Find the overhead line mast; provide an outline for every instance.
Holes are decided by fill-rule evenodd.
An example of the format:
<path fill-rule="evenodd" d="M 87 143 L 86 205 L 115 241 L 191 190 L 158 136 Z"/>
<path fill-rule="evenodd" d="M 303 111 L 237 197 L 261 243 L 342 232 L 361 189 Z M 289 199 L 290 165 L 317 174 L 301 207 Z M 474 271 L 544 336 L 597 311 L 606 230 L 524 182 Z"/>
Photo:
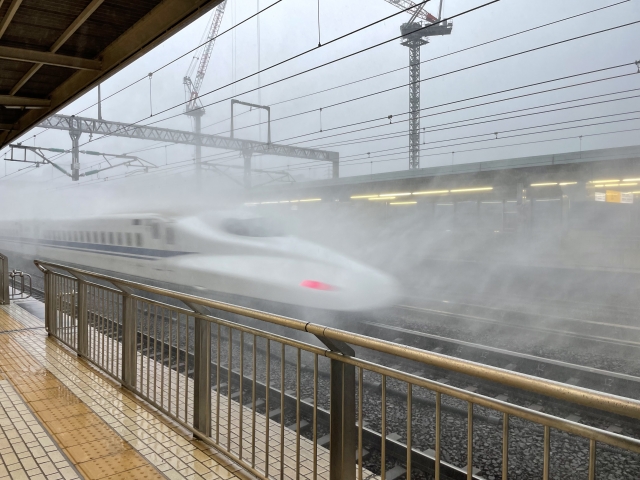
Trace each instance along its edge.
<path fill-rule="evenodd" d="M 400 27 L 402 37 L 401 44 L 409 48 L 409 75 L 410 79 L 409 86 L 409 169 L 420 169 L 420 79 L 420 47 L 429 42 L 428 37 L 433 36 L 449 35 L 453 27 L 452 23 L 441 23 L 442 5 L 443 0 L 441 0 L 437 17 L 424 10 L 424 2 L 417 4 L 410 0 L 384 0 L 400 9 L 409 9 L 412 5 L 416 8 L 407 12 L 413 13 L 409 21 Z M 416 21 L 419 17 L 425 22 Z"/>

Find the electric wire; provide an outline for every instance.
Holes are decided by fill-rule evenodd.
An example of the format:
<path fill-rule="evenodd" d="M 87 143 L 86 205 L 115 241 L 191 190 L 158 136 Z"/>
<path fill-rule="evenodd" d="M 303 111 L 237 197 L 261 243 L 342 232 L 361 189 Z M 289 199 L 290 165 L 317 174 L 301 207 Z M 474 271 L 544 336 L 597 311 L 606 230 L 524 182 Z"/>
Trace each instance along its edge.
<path fill-rule="evenodd" d="M 622 1 L 602 7 L 584 12 L 551 22 L 517 32 L 488 41 L 484 42 L 438 56 L 421 61 L 420 65 L 470 50 L 539 29 L 589 14 L 593 13 L 629 2 L 631 0 L 622 0 Z M 273 103 L 269 105 L 271 107 L 305 98 L 359 83 L 392 73 L 408 69 L 408 65 L 374 75 L 325 89 Z M 230 116 L 224 119 L 205 126 L 204 129 L 230 120 Z M 239 130 L 259 125 L 260 124 L 252 124 L 252 125 L 236 128 Z M 273 122 L 287 118 L 292 118 L 288 116 L 270 120 Z M 317 111 L 316 109 L 301 113 L 302 114 Z M 226 133 L 229 131 L 217 132 L 217 134 Z"/>

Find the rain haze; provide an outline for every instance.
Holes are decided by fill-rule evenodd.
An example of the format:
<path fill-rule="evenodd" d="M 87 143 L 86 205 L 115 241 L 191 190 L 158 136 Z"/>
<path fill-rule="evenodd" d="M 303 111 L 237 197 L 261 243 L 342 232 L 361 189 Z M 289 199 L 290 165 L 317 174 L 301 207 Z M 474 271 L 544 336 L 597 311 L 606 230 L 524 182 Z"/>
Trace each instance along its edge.
<path fill-rule="evenodd" d="M 96 83 L 45 121 L 64 117 L 67 127 L 38 125 L 7 143 L 1 147 L 0 199 L 6 207 L 0 217 L 0 245 L 11 266 L 32 275 L 34 291 L 52 289 L 34 259 L 81 269 L 108 276 L 315 323 L 525 375 L 638 401 L 640 380 L 640 324 L 637 319 L 640 266 L 640 83 L 640 0 L 539 0 L 428 0 L 416 14 L 424 32 L 419 48 L 407 49 L 409 35 L 399 29 L 414 14 L 410 0 L 226 0 L 120 70 Z M 640 427 L 618 410 L 607 419 L 544 400 L 547 392 L 521 397 L 495 386 L 483 390 L 486 377 L 452 377 L 411 362 L 411 369 L 384 350 L 370 360 L 403 372 L 566 419 L 625 436 L 638 443 Z M 349 355 L 351 347 L 282 323 L 263 325 L 262 319 L 208 305 L 221 318 Z M 486 451 L 469 467 L 475 478 L 507 478 L 497 463 L 487 460 L 498 441 L 489 430 L 503 421 L 486 415 Z M 529 439 L 548 435 L 548 428 L 528 435 L 513 457 L 518 479 L 539 478 L 543 467 L 529 455 Z M 75 179 L 69 121 L 113 123 L 110 131 L 82 131 L 78 140 L 79 173 Z M 617 449 L 611 447 L 601 469 L 624 478 L 640 478 L 638 453 L 620 454 L 621 471 L 608 467 Z M 442 459 L 467 471 L 466 438 L 449 437 Z M 396 458 L 384 468 L 385 448 L 360 462 L 377 476 L 386 468 L 412 468 Z M 453 396 L 448 412 L 467 429 L 465 396 Z M 557 478 L 578 478 L 584 472 L 557 454 Z M 431 455 L 436 427 L 427 421 L 418 454 Z M 366 426 L 384 436 L 384 422 L 404 421 L 374 413 Z M 401 478 L 434 478 L 430 469 L 407 475 Z M 576 448 L 574 458 L 588 457 L 588 442 Z M 214 19 L 221 18 L 217 36 L 210 38 Z M 186 321 L 185 342 L 197 336 Z M 171 297 L 167 305 L 194 306 Z M 419 82 L 411 83 L 410 70 L 419 70 Z M 451 31 L 428 37 L 429 28 Z M 410 66 L 410 49 L 420 57 Z M 376 376 L 369 384 L 384 389 Z M 405 396 L 404 383 L 393 395 Z M 140 298 L 155 299 L 151 289 Z"/>

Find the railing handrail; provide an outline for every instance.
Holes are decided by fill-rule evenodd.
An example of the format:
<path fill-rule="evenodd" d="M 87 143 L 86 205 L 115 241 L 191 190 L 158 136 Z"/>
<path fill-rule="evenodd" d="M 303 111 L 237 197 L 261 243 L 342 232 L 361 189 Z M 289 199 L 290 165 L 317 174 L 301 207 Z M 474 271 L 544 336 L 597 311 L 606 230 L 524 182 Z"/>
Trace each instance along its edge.
<path fill-rule="evenodd" d="M 190 307 L 194 304 L 244 316 L 276 325 L 310 333 L 318 337 L 341 342 L 378 352 L 430 365 L 474 377 L 502 384 L 506 386 L 523 390 L 596 409 L 633 418 L 640 419 L 640 401 L 606 393 L 600 392 L 474 362 L 366 336 L 266 312 L 157 287 L 55 263 L 35 260 L 34 264 L 45 273 L 51 269 L 58 269 L 66 271 L 82 282 L 86 276 L 110 282 L 127 296 L 127 288 L 165 296 L 181 301 Z M 201 312 L 193 311 L 197 316 Z"/>

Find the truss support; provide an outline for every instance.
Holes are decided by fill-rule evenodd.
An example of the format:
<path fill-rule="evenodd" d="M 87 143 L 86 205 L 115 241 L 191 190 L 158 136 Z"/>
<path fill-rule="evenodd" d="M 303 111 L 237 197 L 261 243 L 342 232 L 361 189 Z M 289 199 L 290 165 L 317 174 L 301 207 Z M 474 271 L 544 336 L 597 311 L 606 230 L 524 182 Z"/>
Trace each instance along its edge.
<path fill-rule="evenodd" d="M 71 138 L 72 142 L 72 156 L 71 173 L 72 181 L 79 181 L 80 173 L 79 146 L 79 141 L 82 134 L 82 131 L 78 128 L 76 123 L 72 121 L 70 124 L 69 134 Z"/>
<path fill-rule="evenodd" d="M 246 189 L 250 189 L 252 184 L 251 171 L 251 167 L 252 153 L 249 149 L 242 152 L 244 159 L 244 186 Z"/>

